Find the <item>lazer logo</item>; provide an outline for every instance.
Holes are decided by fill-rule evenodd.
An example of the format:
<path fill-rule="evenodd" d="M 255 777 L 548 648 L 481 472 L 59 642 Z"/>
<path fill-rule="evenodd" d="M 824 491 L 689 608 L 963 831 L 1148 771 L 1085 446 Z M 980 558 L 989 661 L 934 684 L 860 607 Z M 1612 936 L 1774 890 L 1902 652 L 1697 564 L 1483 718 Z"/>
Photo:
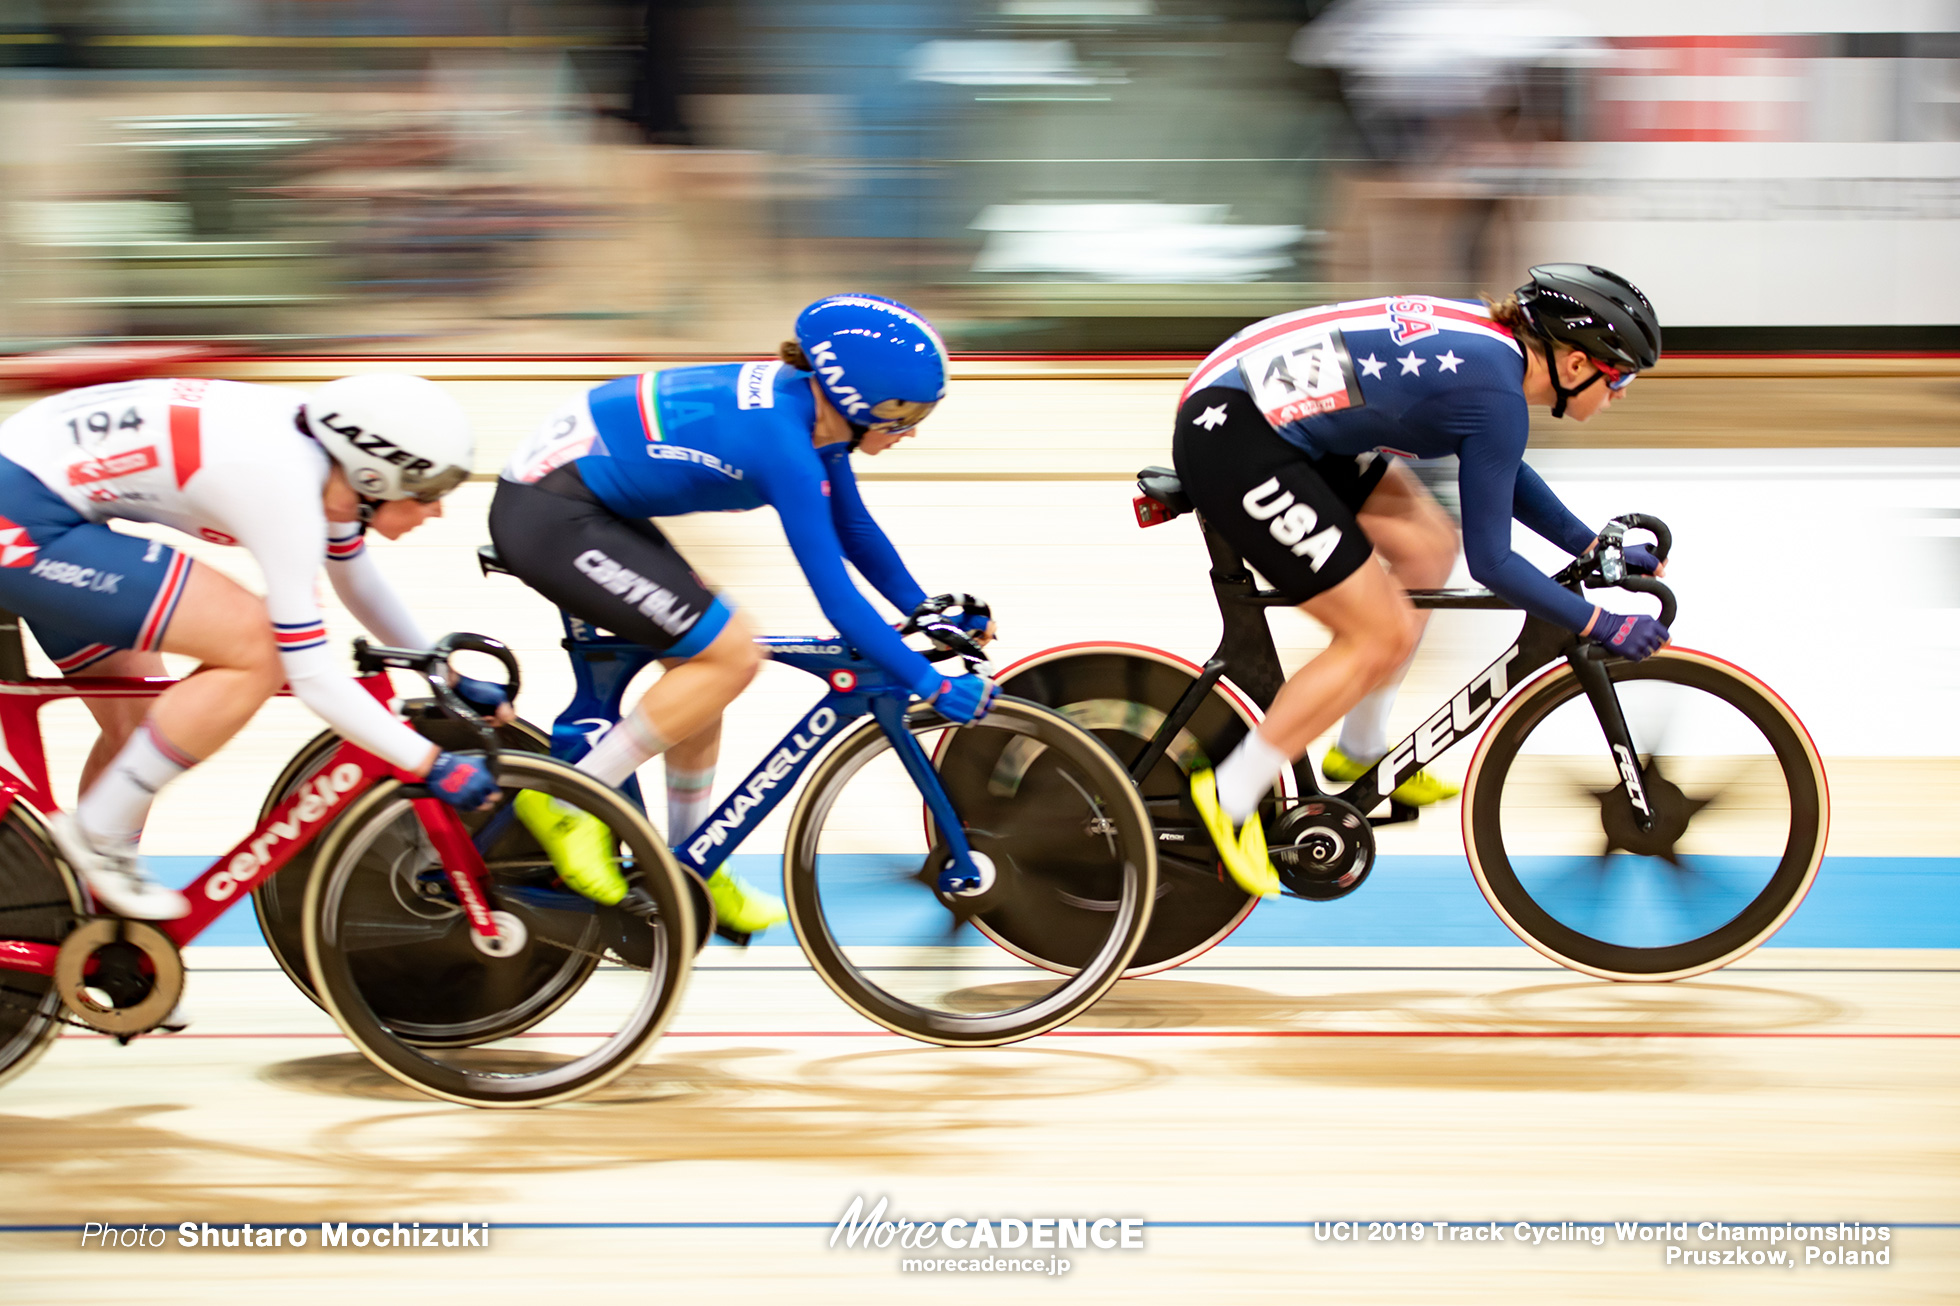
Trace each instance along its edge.
<path fill-rule="evenodd" d="M 844 382 L 845 371 L 838 360 L 833 347 L 828 341 L 821 341 L 812 347 L 810 358 L 817 372 L 824 380 L 826 392 L 833 401 L 843 408 L 846 416 L 854 418 L 870 412 L 871 405 L 856 388 Z"/>
<path fill-rule="evenodd" d="M 814 712 L 806 722 L 809 738 L 798 732 L 749 778 L 745 784 L 717 814 L 704 832 L 688 845 L 688 856 L 697 863 L 702 862 L 710 851 L 726 842 L 730 834 L 740 832 L 746 823 L 747 814 L 764 803 L 766 795 L 790 775 L 795 767 L 837 726 L 838 718 L 832 709 L 825 707 Z"/>
<path fill-rule="evenodd" d="M 1612 747 L 1631 804 L 1643 814 L 1651 816 L 1652 812 L 1644 791 L 1638 766 L 1626 746 L 1615 743 Z"/>
<path fill-rule="evenodd" d="M 43 558 L 33 564 L 31 574 L 52 582 L 101 593 L 115 594 L 124 575 L 81 566 L 75 563 Z"/>
<path fill-rule="evenodd" d="M 601 587 L 620 598 L 670 634 L 679 635 L 695 624 L 701 614 L 690 611 L 675 594 L 654 582 L 625 567 L 598 549 L 589 549 L 574 559 L 574 566 Z"/>
<path fill-rule="evenodd" d="M 412 483 L 417 475 L 433 470 L 435 465 L 430 460 L 413 456 L 393 442 L 378 434 L 351 423 L 336 424 L 339 413 L 324 414 L 316 419 L 320 424 L 346 439 L 355 449 L 372 455 L 382 461 L 402 467 L 405 473 L 404 480 Z"/>
<path fill-rule="evenodd" d="M 222 902 L 234 896 L 241 887 L 249 887 L 259 873 L 269 865 L 268 853 L 278 845 L 295 843 L 337 805 L 342 797 L 362 782 L 363 770 L 353 763 L 343 763 L 328 773 L 314 777 L 301 787 L 297 801 L 288 807 L 285 819 L 273 822 L 243 850 L 234 855 L 224 869 L 210 876 L 205 882 L 203 892 L 209 901 Z"/>
<path fill-rule="evenodd" d="M 1508 668 L 1518 655 L 1519 649 L 1515 643 L 1474 681 L 1456 694 L 1448 707 L 1439 710 L 1412 735 L 1398 746 L 1384 765 L 1378 784 L 1380 792 L 1387 793 L 1401 783 L 1409 773 L 1433 760 L 1469 733 L 1509 691 Z"/>
<path fill-rule="evenodd" d="M 1332 524 L 1315 534 L 1310 534 L 1317 523 L 1317 511 L 1309 505 L 1296 502 L 1292 492 L 1281 489 L 1278 479 L 1273 477 L 1243 496 L 1242 505 L 1247 513 L 1256 520 L 1269 521 L 1269 533 L 1295 555 L 1309 557 L 1311 569 L 1318 572 L 1341 543 L 1342 530 Z"/>

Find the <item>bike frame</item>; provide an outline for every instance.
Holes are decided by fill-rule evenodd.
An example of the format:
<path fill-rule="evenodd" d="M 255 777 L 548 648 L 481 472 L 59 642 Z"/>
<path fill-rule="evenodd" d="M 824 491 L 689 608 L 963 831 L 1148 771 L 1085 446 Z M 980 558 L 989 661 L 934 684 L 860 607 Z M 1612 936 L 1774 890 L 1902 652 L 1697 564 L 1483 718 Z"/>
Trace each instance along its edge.
<path fill-rule="evenodd" d="M 1568 631 L 1527 612 L 1518 635 L 1503 653 L 1359 778 L 1334 795 L 1367 814 L 1408 777 L 1478 730 L 1507 695 L 1533 673 L 1562 658 L 1571 666 L 1598 717 L 1607 745 L 1643 829 L 1652 823 L 1633 743 L 1603 656 Z M 1276 591 L 1260 589 L 1237 551 L 1200 516 L 1200 525 L 1211 562 L 1210 576 L 1223 624 L 1220 643 L 1199 676 L 1130 767 L 1132 778 L 1142 782 L 1220 679 L 1229 672 L 1233 683 L 1264 712 L 1269 710 L 1286 678 L 1263 610 L 1297 605 Z M 1409 590 L 1412 605 L 1427 610 L 1516 610 L 1514 605 L 1487 590 Z M 1293 765 L 1300 796 L 1326 795 L 1305 755 Z M 1413 818 L 1415 811 L 1393 803 L 1389 817 L 1375 820 L 1379 825 Z"/>
<path fill-rule="evenodd" d="M 904 724 L 911 697 L 909 690 L 837 638 L 763 637 L 755 641 L 773 660 L 822 679 L 829 689 L 700 826 L 671 845 L 677 859 L 703 879 L 712 875 L 794 787 L 801 775 L 844 726 L 868 714 L 874 718 L 923 798 L 952 858 L 939 874 L 938 889 L 945 894 L 982 883 L 959 820 L 924 749 Z M 586 753 L 601 734 L 622 718 L 624 694 L 633 678 L 661 655 L 626 639 L 601 632 L 575 616 L 560 611 L 576 685 L 573 698 L 553 722 L 552 756 L 574 762 Z M 628 791 L 645 806 L 634 779 Z"/>
<path fill-rule="evenodd" d="M 421 779 L 343 740 L 320 770 L 278 805 L 247 836 L 203 871 L 184 891 L 192 909 L 181 919 L 151 923 L 177 947 L 186 946 L 223 913 L 276 873 L 317 837 L 338 814 L 380 780 L 395 779 L 419 788 Z M 51 792 L 38 712 L 54 700 L 154 698 L 178 682 L 167 678 L 83 678 L 58 680 L 23 677 L 0 682 L 0 819 L 22 802 L 40 819 L 60 809 Z M 484 895 L 485 864 L 456 812 L 441 801 L 425 794 L 412 798 L 415 812 L 442 861 L 453 890 L 477 933 L 494 940 L 498 933 Z M 52 976 L 59 945 L 0 939 L 0 969 Z M 360 686 L 385 706 L 395 695 L 386 672 L 359 677 Z"/>

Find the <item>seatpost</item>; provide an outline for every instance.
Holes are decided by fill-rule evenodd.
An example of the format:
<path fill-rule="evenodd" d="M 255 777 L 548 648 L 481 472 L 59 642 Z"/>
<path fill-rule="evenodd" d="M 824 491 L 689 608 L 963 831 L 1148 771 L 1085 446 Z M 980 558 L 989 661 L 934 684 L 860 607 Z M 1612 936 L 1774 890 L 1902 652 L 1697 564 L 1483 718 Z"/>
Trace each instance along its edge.
<path fill-rule="evenodd" d="M 1202 531 L 1212 564 L 1210 576 L 1222 620 L 1221 640 L 1212 660 L 1225 660 L 1234 683 L 1264 711 L 1270 708 L 1285 679 L 1263 610 L 1267 605 L 1256 600 L 1258 591 L 1250 570 L 1230 544 L 1205 521 Z"/>

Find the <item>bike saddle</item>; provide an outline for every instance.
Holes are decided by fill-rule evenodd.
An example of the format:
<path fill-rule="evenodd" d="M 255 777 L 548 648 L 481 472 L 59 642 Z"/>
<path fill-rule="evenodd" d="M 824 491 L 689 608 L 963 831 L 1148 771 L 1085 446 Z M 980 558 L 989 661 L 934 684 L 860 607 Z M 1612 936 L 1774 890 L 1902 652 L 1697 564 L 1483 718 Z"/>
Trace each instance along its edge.
<path fill-rule="evenodd" d="M 1141 493 L 1135 504 L 1139 525 L 1147 526 L 1158 524 L 1193 510 L 1194 506 L 1183 491 L 1179 475 L 1172 469 L 1153 466 L 1142 469 L 1137 476 L 1137 484 Z"/>
<path fill-rule="evenodd" d="M 512 574 L 502 561 L 494 545 L 483 545 L 478 548 L 477 554 L 481 571 L 486 575 L 493 573 Z"/>

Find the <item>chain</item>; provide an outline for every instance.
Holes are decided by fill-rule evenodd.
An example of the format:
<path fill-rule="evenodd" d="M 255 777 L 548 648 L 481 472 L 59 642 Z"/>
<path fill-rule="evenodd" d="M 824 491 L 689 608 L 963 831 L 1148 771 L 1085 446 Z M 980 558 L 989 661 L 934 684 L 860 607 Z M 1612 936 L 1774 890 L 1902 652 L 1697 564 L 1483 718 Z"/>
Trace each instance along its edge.
<path fill-rule="evenodd" d="M 49 1021 L 95 1032 L 95 1027 L 66 1014 L 47 1014 L 41 1010 L 39 997 L 32 1002 L 22 1001 L 23 997 L 31 996 L 8 986 L 0 985 L 0 1005 L 10 1006 Z"/>

